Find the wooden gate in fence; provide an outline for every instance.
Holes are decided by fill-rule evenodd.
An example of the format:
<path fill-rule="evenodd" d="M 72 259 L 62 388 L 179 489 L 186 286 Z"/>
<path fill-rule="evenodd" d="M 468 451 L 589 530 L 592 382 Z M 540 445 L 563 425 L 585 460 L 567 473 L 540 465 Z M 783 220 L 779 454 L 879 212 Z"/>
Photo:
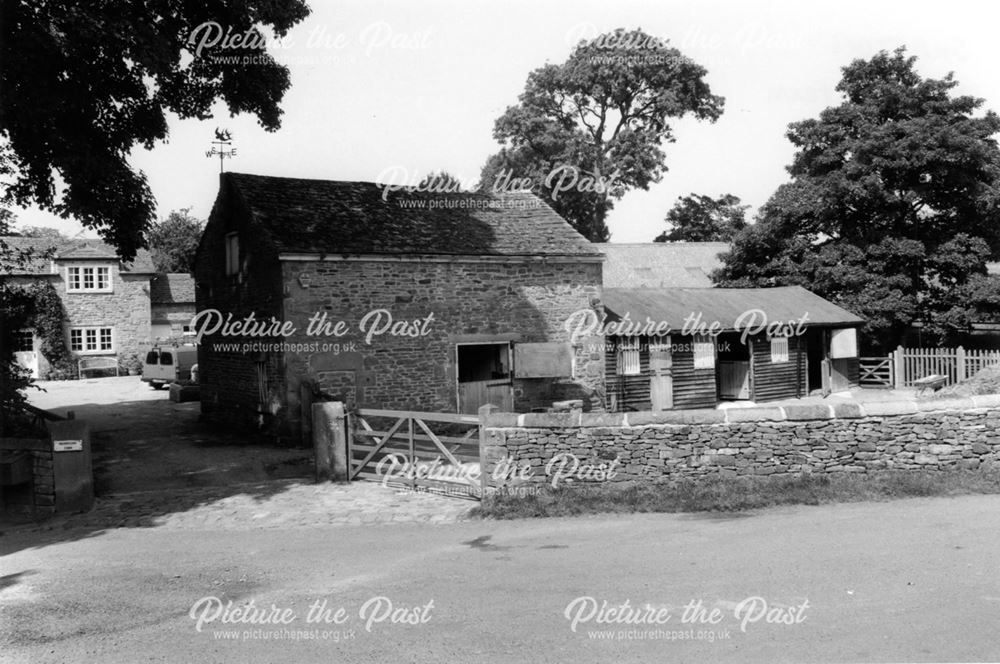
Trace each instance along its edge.
<path fill-rule="evenodd" d="M 481 498 L 480 470 L 480 418 L 476 415 L 369 409 L 360 409 L 348 415 L 347 449 L 348 475 L 351 480 L 359 479 L 379 481 L 387 485 L 474 499 Z"/>
<path fill-rule="evenodd" d="M 893 359 L 891 355 L 887 357 L 859 357 L 859 383 L 861 387 L 876 388 L 890 388 L 895 387 L 893 369 Z"/>
<path fill-rule="evenodd" d="M 859 358 L 860 382 L 861 387 L 890 388 L 900 388 L 912 386 L 916 380 L 932 375 L 946 376 L 945 386 L 968 379 L 987 365 L 1000 365 L 1000 351 L 992 350 L 966 350 L 962 347 L 954 348 L 907 348 L 899 347 L 887 356 Z"/>

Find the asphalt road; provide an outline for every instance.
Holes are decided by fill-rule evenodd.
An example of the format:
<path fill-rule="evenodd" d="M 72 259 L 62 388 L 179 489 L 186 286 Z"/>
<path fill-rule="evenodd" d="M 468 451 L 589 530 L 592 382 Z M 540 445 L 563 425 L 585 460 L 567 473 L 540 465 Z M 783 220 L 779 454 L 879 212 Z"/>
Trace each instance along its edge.
<path fill-rule="evenodd" d="M 471 522 L 442 526 L 397 524 L 277 530 L 170 531 L 147 528 L 111 530 L 74 538 L 74 533 L 14 533 L 1 537 L 0 600 L 4 662 L 565 662 L 1000 661 L 1000 497 L 979 496 L 781 509 L 734 518 L 681 515 L 644 515 L 508 522 Z"/>

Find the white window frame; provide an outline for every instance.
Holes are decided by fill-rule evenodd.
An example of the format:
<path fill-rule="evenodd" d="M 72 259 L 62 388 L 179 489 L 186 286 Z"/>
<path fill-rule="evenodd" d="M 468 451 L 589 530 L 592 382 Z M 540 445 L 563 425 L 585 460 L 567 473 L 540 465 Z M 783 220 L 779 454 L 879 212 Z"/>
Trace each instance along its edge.
<path fill-rule="evenodd" d="M 83 355 L 92 354 L 103 354 L 114 353 L 116 348 L 116 338 L 114 326 L 73 326 L 68 331 L 70 352 Z M 109 348 L 102 347 L 102 338 L 106 330 L 109 338 Z M 74 332 L 79 332 L 79 348 L 74 343 Z M 92 339 L 93 348 L 89 348 Z"/>
<path fill-rule="evenodd" d="M 693 369 L 714 369 L 716 365 L 715 348 L 714 338 L 708 335 L 694 335 L 692 341 Z"/>
<path fill-rule="evenodd" d="M 618 338 L 616 353 L 616 374 L 622 376 L 636 376 L 641 375 L 640 348 L 640 338 L 635 336 L 631 337 L 624 336 Z"/>
<path fill-rule="evenodd" d="M 237 232 L 226 233 L 225 240 L 225 272 L 227 276 L 233 276 L 239 274 L 240 269 L 239 260 L 239 236 Z"/>
<path fill-rule="evenodd" d="M 80 266 L 67 266 L 65 278 L 67 293 L 113 293 L 113 282 L 111 265 L 82 265 Z M 102 271 L 106 271 L 106 278 L 102 287 L 100 276 Z M 92 285 L 87 288 L 88 277 Z"/>
<path fill-rule="evenodd" d="M 787 336 L 770 336 L 770 360 L 772 364 L 785 363 L 790 362 L 789 339 Z"/>

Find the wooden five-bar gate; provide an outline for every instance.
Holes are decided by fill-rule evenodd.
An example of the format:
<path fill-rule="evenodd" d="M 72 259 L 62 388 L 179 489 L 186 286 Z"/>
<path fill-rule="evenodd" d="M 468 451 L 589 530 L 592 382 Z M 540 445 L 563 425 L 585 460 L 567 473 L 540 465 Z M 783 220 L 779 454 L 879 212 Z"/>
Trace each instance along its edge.
<path fill-rule="evenodd" d="M 480 458 L 481 418 L 476 415 L 369 409 L 359 409 L 348 415 L 347 430 L 347 459 L 349 480 L 364 479 L 378 481 L 387 485 L 474 499 L 481 498 Z"/>
<path fill-rule="evenodd" d="M 987 366 L 1000 364 L 1000 350 L 967 350 L 962 347 L 954 348 L 905 348 L 901 346 L 886 356 L 859 358 L 859 382 L 862 387 L 889 388 L 900 388 L 913 386 L 916 381 L 933 375 L 944 376 L 944 384 L 948 385 L 965 380 Z"/>

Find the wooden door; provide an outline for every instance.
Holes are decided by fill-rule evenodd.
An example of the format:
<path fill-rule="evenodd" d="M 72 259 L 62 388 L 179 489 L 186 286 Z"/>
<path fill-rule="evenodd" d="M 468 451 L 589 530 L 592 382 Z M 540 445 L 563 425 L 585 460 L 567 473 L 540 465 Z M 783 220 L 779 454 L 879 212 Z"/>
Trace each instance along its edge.
<path fill-rule="evenodd" d="M 669 343 L 662 344 L 650 345 L 649 355 L 651 407 L 655 411 L 673 409 L 672 354 Z"/>
<path fill-rule="evenodd" d="M 482 405 L 491 404 L 497 407 L 501 412 L 513 412 L 513 388 L 510 380 L 484 380 L 482 381 L 471 381 L 459 383 L 459 413 L 468 414 L 477 414 L 479 409 Z"/>
<path fill-rule="evenodd" d="M 719 361 L 719 389 L 721 398 L 728 399 L 750 399 L 750 361 Z"/>
<path fill-rule="evenodd" d="M 18 332 L 15 341 L 15 360 L 17 364 L 31 372 L 31 378 L 39 378 L 39 369 L 38 352 L 35 350 L 37 346 L 35 342 L 33 334 L 30 330 Z"/>
<path fill-rule="evenodd" d="M 830 386 L 832 392 L 839 392 L 849 390 L 848 364 L 850 360 L 842 359 L 832 359 L 830 362 L 830 371 L 831 375 Z"/>

